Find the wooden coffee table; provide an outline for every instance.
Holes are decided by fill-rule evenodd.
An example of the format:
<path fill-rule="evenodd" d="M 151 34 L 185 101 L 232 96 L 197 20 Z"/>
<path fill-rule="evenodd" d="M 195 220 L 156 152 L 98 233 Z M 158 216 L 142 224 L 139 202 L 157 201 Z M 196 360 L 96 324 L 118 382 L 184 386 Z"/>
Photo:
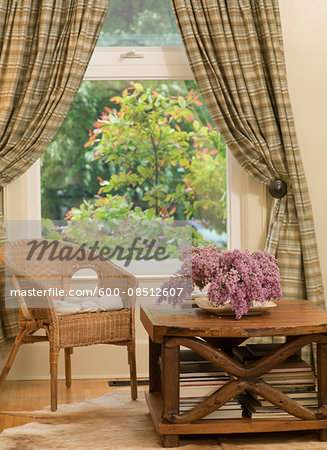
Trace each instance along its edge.
<path fill-rule="evenodd" d="M 149 336 L 150 376 L 150 390 L 146 397 L 148 406 L 157 431 L 162 436 L 163 446 L 167 447 L 178 446 L 179 436 L 185 434 L 207 434 L 246 433 L 318 429 L 321 441 L 327 440 L 327 313 L 308 301 L 302 300 L 282 300 L 277 307 L 261 316 L 247 316 L 239 320 L 229 317 L 217 317 L 197 308 L 183 309 L 163 308 L 141 309 L 141 320 Z M 281 363 L 304 346 L 313 342 L 317 342 L 318 370 L 318 388 L 319 408 L 312 410 L 301 405 L 264 381 L 259 377 Z M 191 410 L 179 415 L 179 346 L 190 348 L 233 376 L 233 379 Z M 259 395 L 292 415 L 294 417 L 275 419 L 225 419 L 207 420 L 202 418 L 245 390 Z M 286 336 L 287 341 L 278 348 L 248 367 L 230 357 L 232 347 L 251 337 L 264 337 L 266 336 Z"/>

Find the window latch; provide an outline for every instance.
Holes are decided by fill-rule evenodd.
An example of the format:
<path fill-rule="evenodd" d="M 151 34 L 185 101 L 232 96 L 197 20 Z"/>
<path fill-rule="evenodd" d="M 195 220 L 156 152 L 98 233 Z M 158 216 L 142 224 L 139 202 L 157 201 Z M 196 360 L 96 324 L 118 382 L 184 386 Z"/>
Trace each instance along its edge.
<path fill-rule="evenodd" d="M 120 57 L 124 59 L 127 58 L 144 58 L 144 54 L 142 53 L 136 53 L 135 50 L 131 50 L 120 54 Z"/>

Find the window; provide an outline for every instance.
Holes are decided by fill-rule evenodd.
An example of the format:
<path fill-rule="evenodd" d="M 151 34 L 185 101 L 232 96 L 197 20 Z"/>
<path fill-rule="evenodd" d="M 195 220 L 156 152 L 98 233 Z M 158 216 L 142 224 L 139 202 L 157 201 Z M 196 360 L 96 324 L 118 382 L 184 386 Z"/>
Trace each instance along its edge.
<path fill-rule="evenodd" d="M 97 121 L 103 112 L 118 108 L 110 99 L 120 95 L 126 89 L 133 89 L 130 82 L 136 82 L 150 95 L 155 92 L 169 103 L 174 98 L 178 97 L 182 106 L 190 91 L 193 103 L 187 111 L 195 115 L 179 121 L 173 120 L 167 130 L 177 134 L 176 128 L 186 135 L 188 150 L 183 154 L 194 162 L 187 168 L 179 161 L 171 161 L 160 173 L 161 179 L 150 189 L 150 181 L 131 185 L 126 184 L 112 192 L 122 196 L 126 193 L 134 205 L 146 209 L 154 206 L 157 213 L 172 214 L 178 220 L 188 220 L 193 224 L 198 236 L 223 246 L 227 247 L 226 218 L 226 157 L 225 146 L 218 132 L 215 139 L 210 137 L 213 133 L 214 124 L 192 77 L 169 1 L 147 0 L 130 0 L 127 7 L 118 1 L 112 1 L 95 51 L 83 82 L 65 122 L 48 148 L 41 158 L 42 217 L 61 221 L 72 207 L 79 207 L 83 201 L 93 199 L 100 187 L 99 180 L 107 181 L 124 169 L 133 177 L 143 165 L 154 172 L 156 168 L 150 164 L 150 147 L 148 161 L 145 153 L 145 144 L 142 148 L 143 160 L 138 167 L 120 167 L 105 163 L 106 157 L 94 162 L 94 149 L 84 148 L 92 123 Z M 161 151 L 170 140 L 161 138 Z M 152 197 L 158 199 L 159 206 L 153 204 Z M 204 143 L 203 129 L 209 136 Z M 145 94 L 138 97 L 140 103 Z M 164 155 L 159 163 L 164 164 Z M 133 43 L 138 47 L 129 47 Z M 128 151 L 122 147 L 121 152 Z"/>
<path fill-rule="evenodd" d="M 182 43 L 178 29 L 172 11 L 170 0 L 126 0 L 123 2 L 120 0 L 111 0 L 109 9 L 97 45 L 101 47 L 110 47 L 149 46 L 164 46 L 181 47 Z"/>
<path fill-rule="evenodd" d="M 110 155 L 109 151 L 95 161 L 95 151 L 98 147 L 84 147 L 88 137 L 88 130 L 103 112 L 118 120 L 118 116 L 107 113 L 117 107 L 115 100 L 126 88 L 131 93 L 135 90 L 129 81 L 83 81 L 70 113 L 55 139 L 41 158 L 42 216 L 61 221 L 72 207 L 78 207 L 86 200 L 91 200 L 104 182 L 115 186 L 113 193 L 122 197 L 127 194 L 130 201 L 144 209 L 155 208 L 157 214 L 174 212 L 173 216 L 178 220 L 193 219 L 194 227 L 208 240 L 212 240 L 226 247 L 226 170 L 225 145 L 211 120 L 210 116 L 199 95 L 194 81 L 166 80 L 152 80 L 140 81 L 136 84 L 143 89 L 138 96 L 138 105 L 143 108 L 150 106 L 157 110 L 159 115 L 148 113 L 150 122 L 146 123 L 143 118 L 136 120 L 134 127 L 140 127 L 138 131 L 130 137 L 130 131 L 124 133 L 124 124 L 126 119 L 122 119 L 121 138 L 108 134 L 103 141 L 108 147 L 114 139 L 115 145 L 110 151 L 124 156 L 119 161 L 104 163 Z M 179 109 L 190 114 L 186 119 L 163 124 L 162 119 L 173 111 L 170 105 L 174 98 L 180 102 Z M 187 147 L 181 146 L 177 151 L 170 143 L 173 135 L 177 147 L 182 139 L 186 140 Z M 125 103 L 126 110 L 133 114 L 134 100 Z M 190 92 L 190 110 L 182 106 Z M 161 122 L 160 133 L 153 129 L 154 124 Z M 155 150 L 158 156 L 158 162 L 151 158 Z M 138 173 L 146 169 L 148 173 L 142 173 L 142 180 Z M 153 93 L 160 96 L 160 106 L 156 98 Z M 123 170 L 127 174 L 124 179 L 120 174 Z M 136 158 L 134 162 L 128 161 L 131 157 Z M 90 131 L 92 139 L 97 136 Z M 129 139 L 130 149 L 125 143 Z M 139 132 L 143 135 L 137 140 Z M 139 181 L 135 184 L 136 175 Z"/>
<path fill-rule="evenodd" d="M 118 0 L 111 0 L 110 7 L 97 47 L 93 55 L 71 114 L 67 117 L 66 124 L 70 121 L 80 101 L 90 116 L 82 118 L 88 122 L 87 129 L 101 112 L 113 91 L 119 92 L 132 80 L 141 80 L 144 85 L 151 86 L 155 89 L 176 94 L 177 89 L 183 96 L 190 89 L 197 89 L 183 48 L 172 12 L 169 0 L 128 0 L 128 7 Z M 64 180 L 65 172 L 61 167 L 57 174 L 56 157 L 63 147 L 74 147 L 74 151 L 70 154 L 71 159 L 67 162 L 70 167 L 76 169 L 77 161 L 75 157 L 77 151 L 86 153 L 83 146 L 87 138 L 86 133 L 79 130 L 75 134 L 75 128 L 72 123 L 65 142 L 61 131 L 42 157 L 42 165 L 52 164 L 53 174 L 48 171 L 49 179 L 42 172 L 42 190 L 43 194 L 42 210 L 55 219 L 62 218 L 67 209 L 81 200 L 79 186 L 71 179 Z M 243 204 L 263 198 L 260 202 L 264 203 L 265 194 L 261 186 L 253 186 L 253 182 L 241 171 L 236 164 L 229 161 L 228 168 L 229 189 L 226 193 L 228 198 L 229 232 L 230 246 L 252 247 L 247 244 L 251 232 L 245 224 L 253 219 L 256 223 L 265 224 L 265 210 L 259 215 L 257 209 L 245 220 L 247 208 Z M 35 193 L 40 191 L 39 180 L 32 172 L 39 173 L 38 163 L 30 171 L 10 187 L 5 194 L 5 202 L 7 206 L 7 218 L 28 217 L 37 218 L 41 206 L 35 200 Z M 99 186 L 96 173 L 100 166 L 86 158 L 84 167 L 80 167 L 81 172 L 76 171 L 74 175 L 89 184 L 89 198 L 93 196 Z M 18 198 L 14 194 L 28 177 L 29 189 L 23 191 L 24 195 L 33 195 L 33 198 L 23 204 L 20 212 L 13 212 L 11 198 Z M 58 185 L 60 179 L 60 189 L 56 188 L 57 201 L 51 203 L 50 189 Z M 103 92 L 99 102 L 95 105 L 93 95 L 94 91 Z M 206 238 L 215 237 L 208 232 Z M 246 188 L 240 185 L 242 178 Z M 241 234 L 240 222 L 243 222 Z M 254 233 L 256 240 L 259 233 Z M 226 244 L 226 229 L 224 238 Z"/>

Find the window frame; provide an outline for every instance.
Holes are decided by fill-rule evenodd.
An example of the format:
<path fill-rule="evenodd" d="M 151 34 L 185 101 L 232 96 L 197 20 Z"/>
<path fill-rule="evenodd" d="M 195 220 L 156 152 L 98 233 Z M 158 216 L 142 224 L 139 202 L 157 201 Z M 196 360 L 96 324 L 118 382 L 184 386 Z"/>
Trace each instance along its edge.
<path fill-rule="evenodd" d="M 194 79 L 184 47 L 96 47 L 91 59 L 83 80 L 148 80 L 152 79 L 161 80 L 187 80 Z M 267 228 L 267 199 L 265 186 L 252 179 L 238 164 L 227 150 L 227 205 L 228 210 L 227 224 L 228 248 L 247 248 L 251 250 L 264 247 Z M 18 179 L 4 188 L 4 206 L 5 220 L 41 220 L 41 196 L 40 173 L 40 161 L 38 160 L 29 170 Z M 125 57 L 123 56 L 132 51 L 137 56 Z"/>
<path fill-rule="evenodd" d="M 84 76 L 84 80 L 178 80 L 187 80 L 194 79 L 185 51 L 183 47 L 96 47 Z M 128 54 L 136 56 L 123 56 Z"/>

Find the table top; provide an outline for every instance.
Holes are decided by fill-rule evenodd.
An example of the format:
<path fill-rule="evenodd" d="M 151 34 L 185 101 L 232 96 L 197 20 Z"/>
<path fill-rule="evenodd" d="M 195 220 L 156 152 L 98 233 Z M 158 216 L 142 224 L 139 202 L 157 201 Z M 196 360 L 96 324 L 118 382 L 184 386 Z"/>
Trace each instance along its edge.
<path fill-rule="evenodd" d="M 186 309 L 169 307 L 165 308 L 147 308 L 141 309 L 141 321 L 153 342 L 161 343 L 164 336 L 211 337 L 219 337 L 224 338 L 231 337 L 291 336 L 323 333 L 327 333 L 327 312 L 306 300 L 291 300 L 283 299 L 273 308 L 259 316 L 244 316 L 239 320 L 233 317 L 220 317 L 197 308 Z"/>

